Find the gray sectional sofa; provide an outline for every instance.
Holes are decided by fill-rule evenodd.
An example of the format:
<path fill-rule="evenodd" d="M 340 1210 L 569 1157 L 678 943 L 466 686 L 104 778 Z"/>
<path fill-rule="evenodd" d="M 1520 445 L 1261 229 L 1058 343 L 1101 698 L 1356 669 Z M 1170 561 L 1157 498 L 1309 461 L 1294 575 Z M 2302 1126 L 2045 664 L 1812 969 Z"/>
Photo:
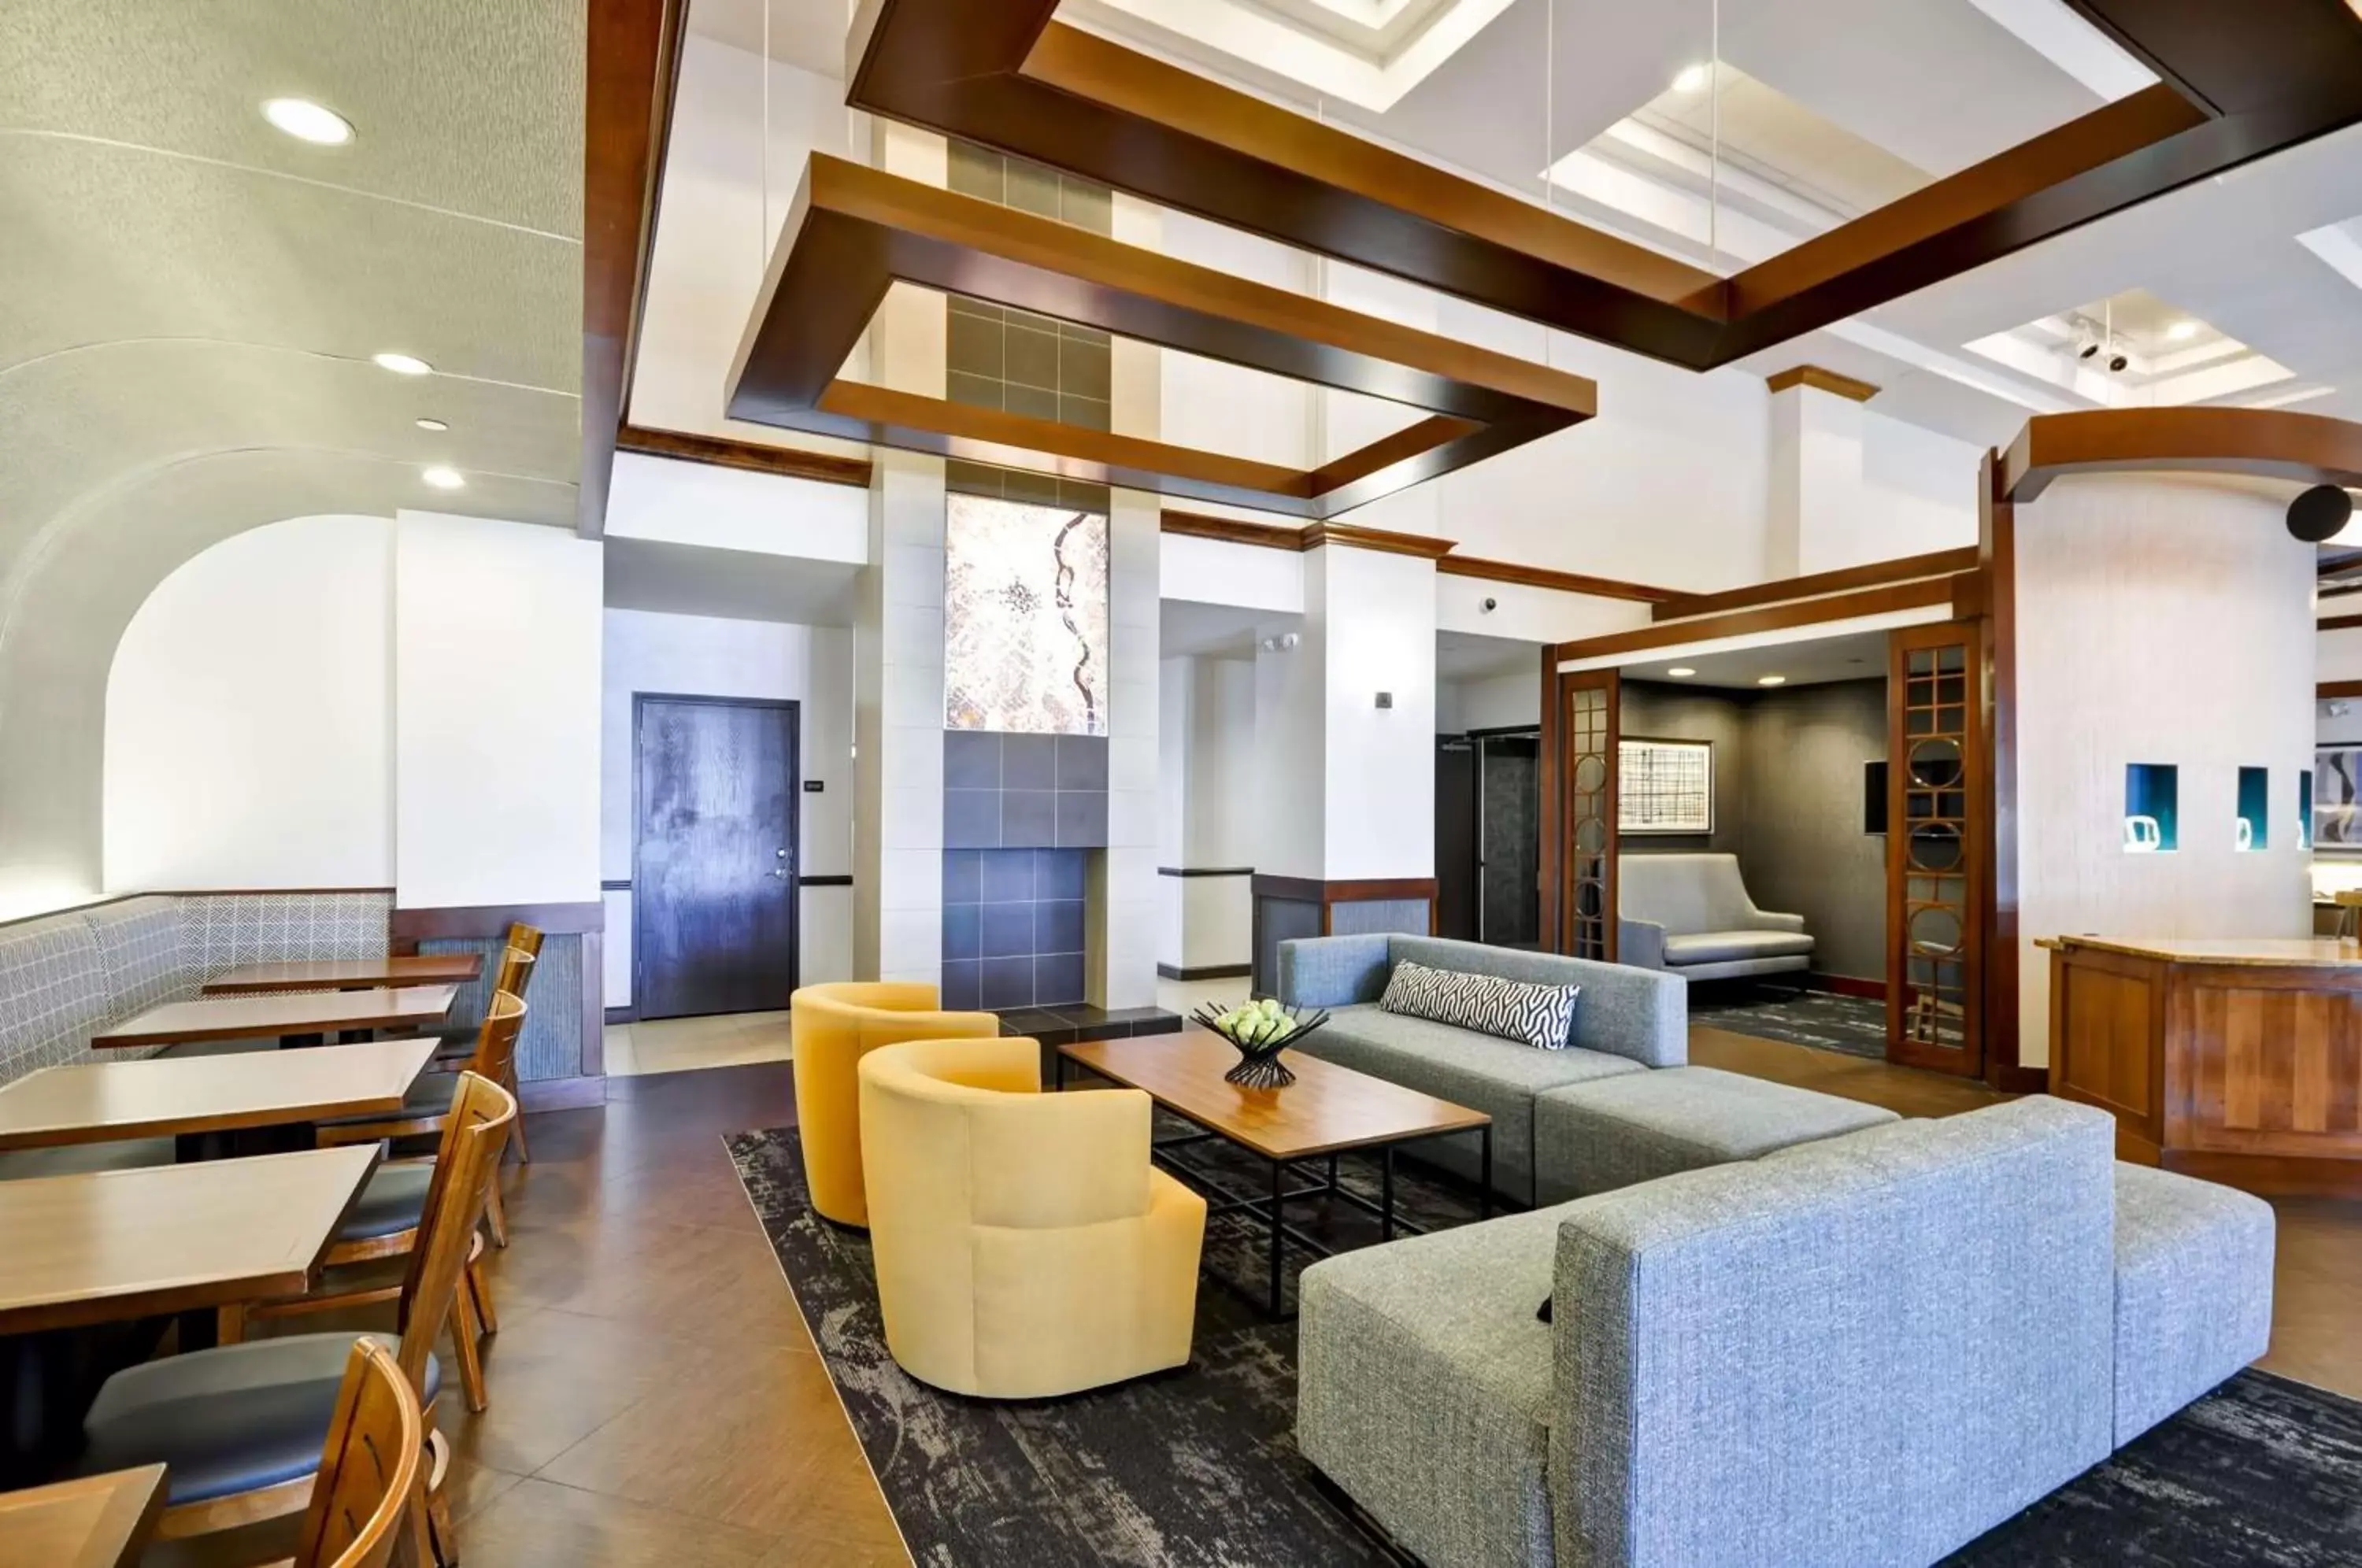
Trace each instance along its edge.
<path fill-rule="evenodd" d="M 1305 1455 L 1429 1568 L 1930 1563 L 2040 1498 L 2263 1353 L 2270 1321 L 2272 1212 L 2260 1199 L 2114 1161 L 2114 1121 L 2092 1109 L 2040 1097 L 1942 1120 L 1892 1124 L 1320 1262 L 1302 1275 L 1298 1442 Z"/>
<path fill-rule="evenodd" d="M 1332 1020 L 1296 1050 L 1486 1112 L 1494 1121 L 1495 1187 L 1518 1203 L 1552 1202 L 1676 1171 L 1756 1156 L 1772 1149 L 1894 1120 L 1892 1111 L 1830 1096 L 1687 1066 L 1687 996 L 1683 979 L 1659 971 L 1397 933 L 1299 939 L 1279 944 L 1278 995 L 1285 1003 L 1330 1009 Z M 1568 1048 L 1547 1050 L 1380 1010 L 1375 1004 L 1396 963 L 1406 960 L 1434 967 L 1582 988 Z M 1413 1153 L 1473 1178 L 1480 1157 L 1473 1134 L 1419 1144 Z"/>

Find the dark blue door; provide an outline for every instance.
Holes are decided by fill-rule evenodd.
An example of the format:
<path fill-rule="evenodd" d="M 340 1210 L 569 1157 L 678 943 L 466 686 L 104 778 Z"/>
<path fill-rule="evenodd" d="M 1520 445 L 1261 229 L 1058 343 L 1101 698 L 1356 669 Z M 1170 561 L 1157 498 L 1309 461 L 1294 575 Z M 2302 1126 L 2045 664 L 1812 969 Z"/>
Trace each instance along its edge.
<path fill-rule="evenodd" d="M 796 984 L 797 709 L 795 703 L 642 694 L 635 698 L 635 1010 L 641 1019 L 784 1009 Z"/>

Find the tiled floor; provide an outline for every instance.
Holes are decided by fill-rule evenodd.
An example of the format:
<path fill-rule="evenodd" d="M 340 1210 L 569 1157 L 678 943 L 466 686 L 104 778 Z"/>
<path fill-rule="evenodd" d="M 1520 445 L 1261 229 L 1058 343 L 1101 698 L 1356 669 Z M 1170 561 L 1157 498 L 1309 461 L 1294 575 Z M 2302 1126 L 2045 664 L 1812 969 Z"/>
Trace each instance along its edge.
<path fill-rule="evenodd" d="M 607 1071 L 611 1077 L 633 1077 L 712 1067 L 791 1060 L 789 1014 L 778 1011 L 717 1015 L 607 1025 L 604 1032 Z"/>

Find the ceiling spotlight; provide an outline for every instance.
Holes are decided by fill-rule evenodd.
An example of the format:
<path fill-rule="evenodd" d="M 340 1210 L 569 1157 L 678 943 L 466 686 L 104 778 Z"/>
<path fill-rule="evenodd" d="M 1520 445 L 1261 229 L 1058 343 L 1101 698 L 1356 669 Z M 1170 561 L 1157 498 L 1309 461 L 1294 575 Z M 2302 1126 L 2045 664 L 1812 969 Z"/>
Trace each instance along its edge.
<path fill-rule="evenodd" d="M 2078 359 L 2090 360 L 2098 354 L 2101 345 L 2096 339 L 2086 339 L 2078 349 Z"/>
<path fill-rule="evenodd" d="M 453 468 L 438 465 L 424 469 L 421 476 L 425 482 L 433 488 L 447 491 L 454 491 L 464 487 L 466 481 L 461 474 Z"/>
<path fill-rule="evenodd" d="M 1694 676 L 1696 672 L 1693 667 L 1671 667 L 1665 672 L 1669 677 L 1677 678 L 1686 678 Z"/>
<path fill-rule="evenodd" d="M 1777 673 L 1758 678 L 1756 684 L 1761 687 L 1775 687 L 1784 684 L 1785 677 Z"/>
<path fill-rule="evenodd" d="M 2165 335 L 2169 341 L 2184 342 L 2195 337 L 2202 329 L 2200 323 L 2193 319 L 2184 318 L 2173 322 L 2167 329 Z"/>
<path fill-rule="evenodd" d="M 286 134 L 310 143 L 331 146 L 347 144 L 353 139 L 354 130 L 349 121 L 316 103 L 299 98 L 275 98 L 263 103 L 262 113 L 270 124 Z"/>
<path fill-rule="evenodd" d="M 2120 352 L 2112 355 L 2107 363 L 2107 368 L 2111 373 L 2118 373 L 2123 371 L 2128 367 L 2128 359 Z"/>
<path fill-rule="evenodd" d="M 444 432 L 449 429 L 447 423 L 441 420 L 428 417 L 420 417 L 414 421 L 416 427 L 422 430 L 432 432 Z"/>
<path fill-rule="evenodd" d="M 1695 93 L 1707 85 L 1711 76 L 1711 71 L 1708 63 L 1692 63 L 1678 72 L 1672 83 L 1673 91 L 1683 94 Z"/>
<path fill-rule="evenodd" d="M 372 357 L 374 364 L 391 372 L 410 376 L 423 376 L 431 372 L 432 367 L 428 362 L 411 355 L 393 352 L 379 352 Z"/>

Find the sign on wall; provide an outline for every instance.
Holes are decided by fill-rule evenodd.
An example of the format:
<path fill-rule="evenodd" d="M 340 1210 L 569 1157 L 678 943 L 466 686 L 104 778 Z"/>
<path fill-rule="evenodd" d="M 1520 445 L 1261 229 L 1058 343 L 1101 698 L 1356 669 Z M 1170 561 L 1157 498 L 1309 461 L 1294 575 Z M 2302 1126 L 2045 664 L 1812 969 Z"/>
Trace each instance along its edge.
<path fill-rule="evenodd" d="M 1625 834 L 1706 834 L 1713 833 L 1714 767 L 1712 742 L 1630 738 L 1620 740 L 1618 765 L 1618 831 Z"/>

